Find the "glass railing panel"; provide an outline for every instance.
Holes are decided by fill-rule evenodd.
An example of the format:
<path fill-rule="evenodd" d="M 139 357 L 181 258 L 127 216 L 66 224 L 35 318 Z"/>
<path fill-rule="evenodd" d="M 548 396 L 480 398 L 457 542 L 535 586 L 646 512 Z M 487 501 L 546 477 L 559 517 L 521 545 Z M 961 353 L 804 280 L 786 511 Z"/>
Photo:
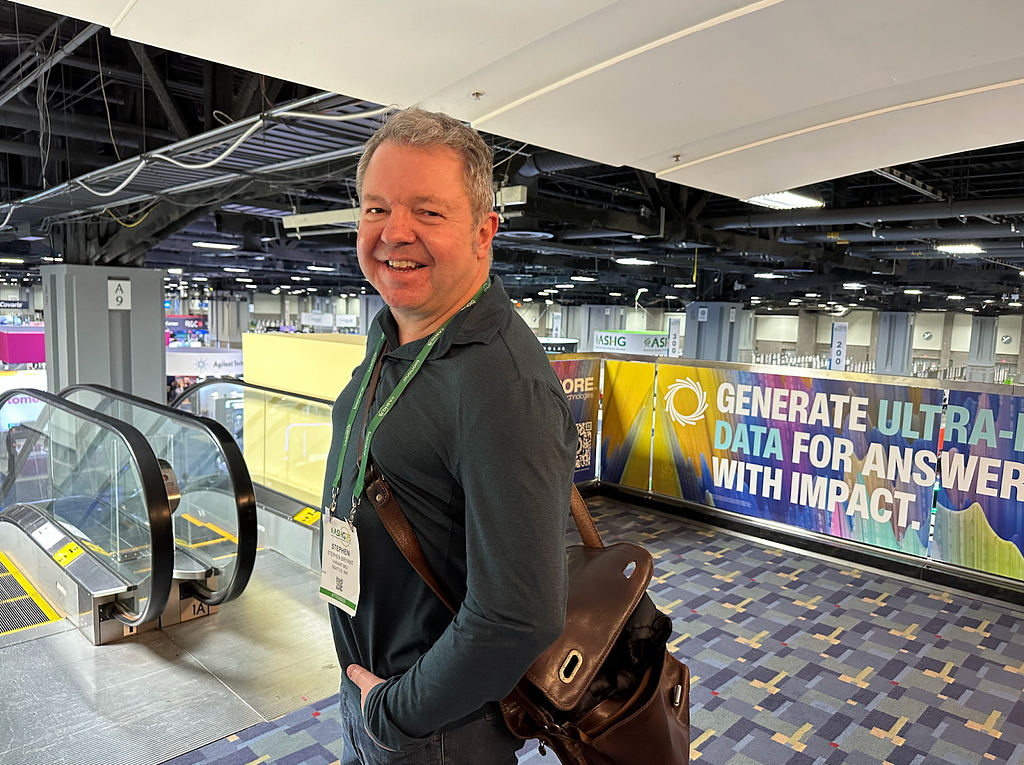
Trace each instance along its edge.
<path fill-rule="evenodd" d="M 210 592 L 217 592 L 234 581 L 239 555 L 239 538 L 244 535 L 239 526 L 246 516 L 239 506 L 252 491 L 248 476 L 239 487 L 230 475 L 223 447 L 204 424 L 174 410 L 147 402 L 136 402 L 114 391 L 86 386 L 71 388 L 61 394 L 69 400 L 133 425 L 144 435 L 158 458 L 165 461 L 172 468 L 180 493 L 180 502 L 172 515 L 175 543 L 207 568 L 214 571 L 215 580 L 209 583 Z M 245 532 L 255 538 L 255 527 Z"/>
<path fill-rule="evenodd" d="M 181 404 L 187 411 L 211 417 L 227 427 L 241 446 L 253 480 L 315 507 L 319 507 L 326 460 L 331 440 L 331 403 L 248 385 L 243 382 L 217 381 L 202 384 L 184 392 Z"/>
<path fill-rule="evenodd" d="M 0 486 L 0 509 L 21 503 L 31 503 L 44 512 L 72 538 L 135 589 L 119 604 L 128 620 L 142 616 L 152 595 L 154 562 L 153 534 L 149 506 L 162 498 L 151 480 L 147 483 L 142 470 L 157 467 L 144 442 L 132 443 L 116 426 L 88 419 L 80 412 L 40 392 L 19 391 L 0 401 L 0 427 L 4 428 L 4 446 L 0 460 L 3 482 Z M 162 495 L 163 510 L 166 514 L 166 494 Z M 166 602 L 166 593 L 161 592 L 159 598 Z"/>

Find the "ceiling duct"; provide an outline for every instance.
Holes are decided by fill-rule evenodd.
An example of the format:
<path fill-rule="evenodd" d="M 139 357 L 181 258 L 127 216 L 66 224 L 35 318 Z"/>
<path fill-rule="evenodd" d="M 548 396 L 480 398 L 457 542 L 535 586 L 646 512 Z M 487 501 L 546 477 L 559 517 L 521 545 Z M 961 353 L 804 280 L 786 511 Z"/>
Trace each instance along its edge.
<path fill-rule="evenodd" d="M 594 161 L 551 151 L 538 151 L 530 156 L 517 172 L 517 176 L 524 179 L 533 178 L 541 174 L 581 168 L 597 165 Z"/>
<path fill-rule="evenodd" d="M 858 229 L 820 233 L 809 231 L 790 231 L 779 241 L 793 241 L 823 243 L 850 242 L 894 242 L 916 240 L 953 240 L 996 239 L 1006 237 L 1020 237 L 1024 234 L 1016 224 L 999 224 L 995 225 L 979 225 L 923 228 L 875 229 Z"/>

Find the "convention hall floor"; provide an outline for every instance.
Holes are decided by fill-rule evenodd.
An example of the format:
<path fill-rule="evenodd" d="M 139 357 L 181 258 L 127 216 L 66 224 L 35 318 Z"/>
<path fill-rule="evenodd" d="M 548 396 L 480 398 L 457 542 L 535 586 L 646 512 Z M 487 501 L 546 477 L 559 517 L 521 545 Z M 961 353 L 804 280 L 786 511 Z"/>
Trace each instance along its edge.
<path fill-rule="evenodd" d="M 691 667 L 692 762 L 702 765 L 883 763 L 914 765 L 929 763 L 1024 763 L 1024 612 L 1013 607 L 812 556 L 724 531 L 694 525 L 657 512 L 605 498 L 588 499 L 606 543 L 617 539 L 643 543 L 655 555 L 657 568 L 651 590 L 659 606 L 673 616 L 675 631 L 670 648 Z M 293 711 L 273 716 L 273 704 L 260 710 L 261 721 L 166 761 L 175 765 L 254 765 L 258 763 L 327 765 L 339 761 L 341 734 L 335 696 L 312 695 L 325 686 L 318 678 Z M 267 591 L 260 588 L 262 553 L 254 574 L 255 591 L 187 629 L 211 635 L 258 604 L 265 610 Z M 325 639 L 329 629 L 309 620 L 320 613 L 310 572 L 308 589 L 301 587 L 302 576 L 293 576 L 290 597 L 309 600 L 290 606 L 303 612 L 305 641 Z M 529 745 L 520 752 L 520 762 L 535 765 L 555 762 Z M 214 663 L 187 646 L 195 644 L 171 631 L 185 659 Z M 303 646 L 283 647 L 275 640 L 280 651 L 304 651 Z M 323 671 L 336 683 L 337 668 Z M 0 763 L 21 761 L 6 758 L 0 745 Z M 247 629 L 260 629 L 258 619 Z"/>

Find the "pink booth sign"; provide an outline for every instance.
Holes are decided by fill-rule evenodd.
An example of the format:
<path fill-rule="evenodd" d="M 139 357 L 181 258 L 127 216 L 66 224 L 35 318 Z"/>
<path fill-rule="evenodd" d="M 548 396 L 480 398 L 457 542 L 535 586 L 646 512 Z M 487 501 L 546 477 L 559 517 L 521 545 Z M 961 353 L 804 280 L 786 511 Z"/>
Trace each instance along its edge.
<path fill-rule="evenodd" d="M 45 336 L 43 327 L 13 327 L 0 326 L 0 361 L 10 364 L 25 363 L 40 363 L 45 361 Z"/>

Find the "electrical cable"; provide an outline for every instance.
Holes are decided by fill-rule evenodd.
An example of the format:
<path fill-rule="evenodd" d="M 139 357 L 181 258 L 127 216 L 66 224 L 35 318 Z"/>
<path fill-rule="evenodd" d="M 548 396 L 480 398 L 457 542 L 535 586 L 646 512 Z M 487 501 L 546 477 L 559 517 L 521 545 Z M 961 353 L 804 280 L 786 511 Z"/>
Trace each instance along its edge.
<path fill-rule="evenodd" d="M 111 143 L 119 163 L 122 159 L 115 141 L 112 126 L 112 122 L 108 100 L 106 95 L 102 70 L 103 66 L 101 57 L 99 36 L 97 35 L 96 39 L 97 57 L 97 61 L 99 69 L 99 80 L 102 97 L 105 109 Z"/>
<path fill-rule="evenodd" d="M 394 106 L 387 106 L 366 112 L 341 114 L 342 115 L 334 115 L 300 112 L 293 112 L 289 111 L 276 113 L 273 117 L 294 117 L 336 122 L 348 121 L 357 119 L 368 118 L 384 114 L 397 108 Z"/>
<path fill-rule="evenodd" d="M 128 223 L 122 220 L 115 215 L 108 209 L 104 211 L 115 221 L 124 228 L 134 228 L 140 224 L 149 216 L 153 209 L 152 207 L 144 213 L 139 219 L 131 223 Z"/>
<path fill-rule="evenodd" d="M 8 212 L 3 222 L 4 223 L 0 223 L 0 229 L 5 228 L 10 220 L 15 210 L 18 206 L 15 204 L 9 204 Z"/>

